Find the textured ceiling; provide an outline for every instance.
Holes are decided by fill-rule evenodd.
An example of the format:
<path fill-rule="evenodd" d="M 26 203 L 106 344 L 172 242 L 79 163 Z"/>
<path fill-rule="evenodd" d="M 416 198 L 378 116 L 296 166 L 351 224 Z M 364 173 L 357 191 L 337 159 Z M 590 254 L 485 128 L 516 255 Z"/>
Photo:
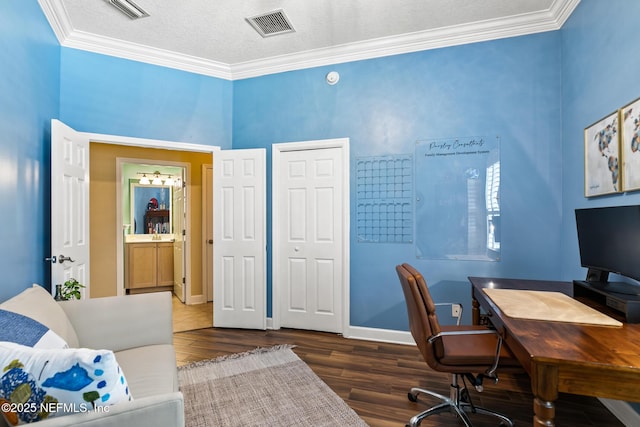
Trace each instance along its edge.
<path fill-rule="evenodd" d="M 130 19 L 104 0 L 38 0 L 62 45 L 179 68 L 230 79 L 393 54 L 558 29 L 574 9 L 579 0 L 180 0 L 172 2 L 164 0 L 133 0 L 151 16 L 136 20 Z M 282 8 L 296 32 L 264 38 L 255 31 L 245 18 Z"/>

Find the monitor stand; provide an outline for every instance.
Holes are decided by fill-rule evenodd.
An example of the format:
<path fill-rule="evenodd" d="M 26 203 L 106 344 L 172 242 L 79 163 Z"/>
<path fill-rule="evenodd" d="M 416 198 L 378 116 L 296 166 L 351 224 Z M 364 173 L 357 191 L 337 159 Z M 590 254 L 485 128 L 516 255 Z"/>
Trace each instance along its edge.
<path fill-rule="evenodd" d="M 595 288 L 607 293 L 613 293 L 627 295 L 640 296 L 640 286 L 625 282 L 609 282 L 609 272 L 607 271 L 594 268 L 589 268 L 586 277 L 585 281 L 591 285 L 591 287 Z"/>
<path fill-rule="evenodd" d="M 624 316 L 624 321 L 628 323 L 640 323 L 640 293 L 634 288 L 638 288 L 637 285 L 621 282 L 594 282 L 573 280 L 573 285 L 574 297 L 583 297 L 608 307 L 620 313 Z"/>
<path fill-rule="evenodd" d="M 628 283 L 622 282 L 586 282 L 592 287 L 603 291 L 609 293 L 613 293 L 625 295 L 640 296 L 640 286 Z"/>

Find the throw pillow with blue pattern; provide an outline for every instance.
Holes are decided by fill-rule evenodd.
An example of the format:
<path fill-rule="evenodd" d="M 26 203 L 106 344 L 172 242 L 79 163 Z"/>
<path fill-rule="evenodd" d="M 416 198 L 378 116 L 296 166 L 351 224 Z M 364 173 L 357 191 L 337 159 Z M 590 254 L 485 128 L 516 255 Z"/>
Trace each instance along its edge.
<path fill-rule="evenodd" d="M 0 341 L 4 341 L 11 342 L 35 348 L 68 348 L 67 342 L 57 334 L 46 326 L 39 322 L 29 317 L 6 310 L 0 309 Z"/>
<path fill-rule="evenodd" d="M 37 421 L 51 417 L 95 410 L 98 406 L 107 406 L 132 399 L 126 379 L 112 351 L 106 350 L 74 349 L 37 349 L 9 342 L 0 342 L 0 403 L 9 403 L 9 405 L 0 405 L 0 408 L 10 408 L 8 412 L 3 411 L 6 420 L 13 425 Z"/>

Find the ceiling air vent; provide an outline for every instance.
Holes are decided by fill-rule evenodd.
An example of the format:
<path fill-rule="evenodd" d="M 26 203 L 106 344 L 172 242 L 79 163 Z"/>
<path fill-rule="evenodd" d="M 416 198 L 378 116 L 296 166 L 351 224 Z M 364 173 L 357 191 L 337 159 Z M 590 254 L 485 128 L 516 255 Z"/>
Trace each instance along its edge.
<path fill-rule="evenodd" d="M 133 19 L 138 19 L 150 16 L 146 11 L 132 1 L 130 0 L 107 0 L 108 2 L 130 18 Z"/>
<path fill-rule="evenodd" d="M 262 37 L 272 36 L 286 33 L 295 32 L 295 30 L 286 16 L 283 10 L 279 9 L 271 12 L 247 18 L 246 19 Z"/>

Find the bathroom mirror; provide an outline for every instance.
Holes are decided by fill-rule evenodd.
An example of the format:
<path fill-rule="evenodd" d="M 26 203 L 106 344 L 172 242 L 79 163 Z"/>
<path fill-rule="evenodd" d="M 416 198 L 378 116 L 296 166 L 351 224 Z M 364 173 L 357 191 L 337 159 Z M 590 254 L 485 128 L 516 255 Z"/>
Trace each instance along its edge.
<path fill-rule="evenodd" d="M 142 185 L 137 180 L 130 182 L 130 214 L 131 234 L 173 234 L 171 213 L 172 211 L 172 187 L 161 185 Z"/>

